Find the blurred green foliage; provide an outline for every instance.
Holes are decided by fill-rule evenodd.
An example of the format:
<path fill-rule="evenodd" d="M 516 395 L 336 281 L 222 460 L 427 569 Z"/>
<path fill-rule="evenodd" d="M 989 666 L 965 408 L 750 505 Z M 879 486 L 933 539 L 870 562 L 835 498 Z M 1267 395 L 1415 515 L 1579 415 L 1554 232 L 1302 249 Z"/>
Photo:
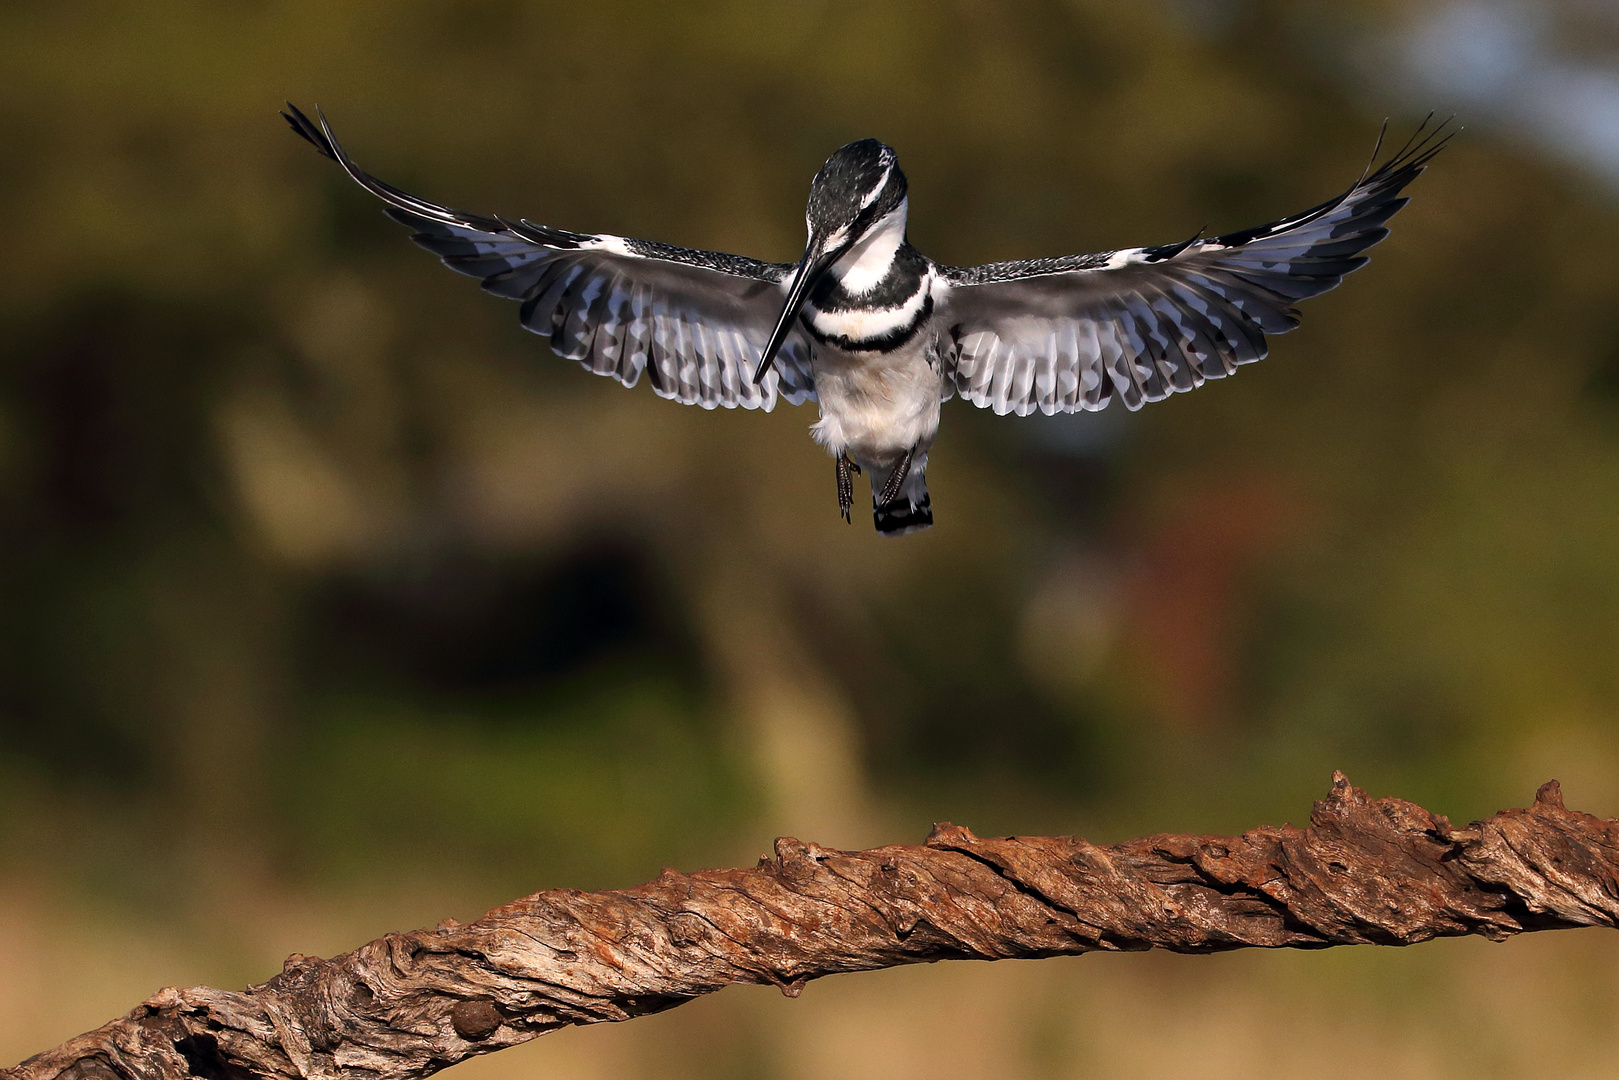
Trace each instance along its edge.
<path fill-rule="evenodd" d="M 1230 830 L 1299 815 L 1333 770 L 1466 818 L 1517 802 L 1555 774 L 1581 809 L 1619 810 L 1619 315 L 1619 216 L 1594 184 L 1469 131 L 1423 176 L 1370 266 L 1304 309 L 1304 326 L 1241 376 L 1127 416 L 1017 421 L 950 404 L 930 474 L 940 526 L 895 544 L 837 520 L 830 464 L 804 435 L 812 410 L 707 415 L 587 377 L 516 326 L 515 311 L 445 272 L 274 116 L 282 98 L 322 105 L 361 164 L 397 185 L 456 206 L 779 259 L 796 255 L 807 179 L 836 145 L 872 134 L 897 147 L 912 184 L 912 242 L 952 264 L 1112 248 L 1246 226 L 1314 205 L 1360 173 L 1376 133 L 1305 0 L 1254 2 L 1203 28 L 1160 7 L 1091 1 L 841 3 L 193 2 L 0 7 L 0 197 L 10 209 L 0 399 L 0 847 L 7 874 L 87 891 L 157 924 L 215 911 L 187 885 L 200 861 L 245 887 L 382 892 L 434 882 L 422 905 L 488 905 L 535 887 L 629 884 L 676 864 L 745 859 L 778 830 L 838 843 L 910 839 L 947 817 L 985 832 Z M 1367 25 L 1398 24 L 1400 3 L 1345 6 Z"/>

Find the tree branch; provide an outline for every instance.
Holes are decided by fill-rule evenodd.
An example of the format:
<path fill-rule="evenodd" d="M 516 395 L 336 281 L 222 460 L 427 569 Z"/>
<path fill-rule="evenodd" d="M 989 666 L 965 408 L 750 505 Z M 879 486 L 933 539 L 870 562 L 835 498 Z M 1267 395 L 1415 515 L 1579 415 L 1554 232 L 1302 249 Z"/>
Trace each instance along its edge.
<path fill-rule="evenodd" d="M 622 1020 L 663 1010 L 734 983 L 773 983 L 795 997 L 809 980 L 830 974 L 949 959 L 1031 958 L 1153 947 L 1194 954 L 1246 947 L 1320 948 L 1351 944 L 1405 945 L 1443 936 L 1480 935 L 1496 941 L 1524 931 L 1619 924 L 1619 822 L 1565 810 L 1556 781 L 1543 785 L 1530 809 L 1508 810 L 1464 828 L 1401 799 L 1371 800 L 1338 773 L 1331 794 L 1314 807 L 1309 828 L 1265 827 L 1234 837 L 1160 835 L 1106 847 L 1067 837 L 979 838 L 958 825 L 937 825 L 925 844 L 843 852 L 784 837 L 756 868 L 664 874 L 640 888 L 597 892 L 551 890 L 517 900 L 474 922 L 387 936 L 331 960 L 293 955 L 280 975 L 238 993 L 202 987 L 162 990 L 124 1017 L 1 1072 L 3 1080 L 369 1076 L 378 1080 L 413 1080 L 471 1056 L 517 1044 L 566 1025 Z"/>

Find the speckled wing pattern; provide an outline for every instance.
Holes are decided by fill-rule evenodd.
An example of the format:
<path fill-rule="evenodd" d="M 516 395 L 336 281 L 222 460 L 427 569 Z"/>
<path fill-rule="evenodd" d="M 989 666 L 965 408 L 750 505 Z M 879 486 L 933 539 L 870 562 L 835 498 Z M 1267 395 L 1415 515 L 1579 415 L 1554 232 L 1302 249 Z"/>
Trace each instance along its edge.
<path fill-rule="evenodd" d="M 481 279 L 485 291 L 519 301 L 523 326 L 549 339 L 553 350 L 592 371 L 634 387 L 644 371 L 658 396 L 705 407 L 773 409 L 778 395 L 795 405 L 815 398 L 808 343 L 799 329 L 790 334 L 765 380 L 756 386 L 750 376 L 780 311 L 788 265 L 613 236 L 580 233 L 453 210 L 412 196 L 359 170 L 334 138 L 323 116 L 318 125 L 289 103 L 285 117 L 294 130 L 343 167 L 352 179 L 387 203 L 387 215 L 416 230 L 412 239 L 456 271 Z"/>
<path fill-rule="evenodd" d="M 1293 217 L 1232 234 L 1165 246 L 963 268 L 941 267 L 946 283 L 938 305 L 944 351 L 953 357 L 954 390 L 978 406 L 1020 415 L 1102 409 L 1115 395 L 1130 409 L 1224 376 L 1266 354 L 1266 334 L 1284 333 L 1299 324 L 1292 303 L 1327 291 L 1368 260 L 1362 253 L 1388 235 L 1384 223 L 1409 200 L 1400 194 L 1450 138 L 1445 122 L 1429 131 L 1426 121 L 1405 147 L 1337 197 Z"/>

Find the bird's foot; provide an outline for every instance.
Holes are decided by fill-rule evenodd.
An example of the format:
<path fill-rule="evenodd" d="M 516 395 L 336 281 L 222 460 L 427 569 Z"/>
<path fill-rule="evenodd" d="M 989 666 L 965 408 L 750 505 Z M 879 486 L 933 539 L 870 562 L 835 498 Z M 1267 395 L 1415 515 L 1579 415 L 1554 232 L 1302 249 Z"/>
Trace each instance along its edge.
<path fill-rule="evenodd" d="M 893 502 L 898 495 L 909 473 L 914 454 L 915 446 L 906 450 L 877 497 L 876 502 L 880 505 L 886 505 Z"/>
<path fill-rule="evenodd" d="M 844 453 L 840 452 L 836 460 L 837 489 L 840 512 L 846 523 L 852 523 L 851 512 L 853 501 L 853 475 L 861 473 L 860 466 L 854 462 Z"/>

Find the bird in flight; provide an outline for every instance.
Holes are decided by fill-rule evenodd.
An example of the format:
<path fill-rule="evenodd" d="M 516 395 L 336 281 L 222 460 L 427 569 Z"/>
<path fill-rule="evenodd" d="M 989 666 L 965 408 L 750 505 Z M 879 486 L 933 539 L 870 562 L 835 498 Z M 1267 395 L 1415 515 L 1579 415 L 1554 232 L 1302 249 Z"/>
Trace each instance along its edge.
<path fill-rule="evenodd" d="M 415 230 L 413 240 L 494 294 L 519 301 L 522 324 L 587 369 L 633 387 L 645 372 L 658 396 L 704 407 L 772 409 L 777 401 L 818 403 L 820 416 L 810 433 L 835 459 L 839 512 L 850 521 L 855 473 L 870 476 L 876 531 L 897 536 L 928 528 L 934 521 L 924 475 L 944 401 L 957 394 L 1000 415 L 1100 410 L 1116 397 L 1130 410 L 1227 375 L 1267 354 L 1266 337 L 1297 326 L 1293 302 L 1327 291 L 1367 260 L 1363 252 L 1387 236 L 1386 221 L 1409 200 L 1400 194 L 1451 137 L 1446 124 L 1420 126 L 1404 148 L 1364 174 L 1345 192 L 1303 213 L 1239 232 L 1159 246 L 959 267 L 934 262 L 906 242 L 907 182 L 891 148 L 872 138 L 851 143 L 834 152 L 811 182 L 806 214 L 808 240 L 800 261 L 787 264 L 462 212 L 415 197 L 369 175 L 352 162 L 317 109 L 318 124 L 289 103 L 284 115 L 291 127 L 387 205 L 387 215 Z"/>

